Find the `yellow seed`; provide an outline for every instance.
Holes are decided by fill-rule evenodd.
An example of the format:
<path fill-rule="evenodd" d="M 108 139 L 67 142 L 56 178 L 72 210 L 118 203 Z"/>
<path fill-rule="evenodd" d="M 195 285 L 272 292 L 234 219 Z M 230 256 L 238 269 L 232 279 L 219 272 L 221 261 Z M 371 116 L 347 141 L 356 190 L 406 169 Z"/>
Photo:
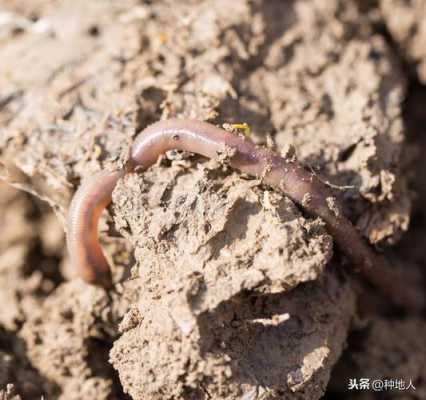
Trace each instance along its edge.
<path fill-rule="evenodd" d="M 234 124 L 231 124 L 231 127 L 234 129 L 243 131 L 244 135 L 248 137 L 252 136 L 251 135 L 251 131 L 250 126 L 246 123 L 238 123 Z"/>

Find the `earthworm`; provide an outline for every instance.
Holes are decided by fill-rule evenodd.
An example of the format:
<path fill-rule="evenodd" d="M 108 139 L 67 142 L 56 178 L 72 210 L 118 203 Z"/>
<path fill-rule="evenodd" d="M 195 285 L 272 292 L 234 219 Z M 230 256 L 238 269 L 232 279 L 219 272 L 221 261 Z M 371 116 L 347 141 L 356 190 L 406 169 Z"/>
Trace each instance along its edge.
<path fill-rule="evenodd" d="M 71 261 L 79 276 L 88 282 L 108 288 L 112 286 L 111 271 L 98 240 L 98 222 L 101 212 L 111 201 L 112 192 L 118 180 L 127 173 L 136 170 L 145 170 L 156 162 L 159 156 L 169 150 L 183 150 L 210 158 L 221 160 L 226 159 L 231 167 L 249 175 L 261 178 L 262 182 L 280 191 L 297 203 L 307 212 L 324 220 L 328 231 L 356 269 L 360 271 L 368 281 L 392 298 L 395 303 L 414 309 L 423 308 L 424 298 L 420 288 L 410 286 L 402 273 L 391 267 L 385 257 L 376 253 L 361 236 L 357 229 L 344 215 L 341 207 L 333 195 L 330 188 L 313 173 L 300 164 L 294 157 L 281 156 L 266 148 L 259 147 L 246 138 L 233 134 L 206 122 L 184 119 L 171 119 L 157 122 L 149 126 L 139 133 L 131 148 L 127 168 L 113 171 L 102 171 L 85 180 L 77 191 L 71 203 L 68 217 L 67 234 L 67 244 Z"/>

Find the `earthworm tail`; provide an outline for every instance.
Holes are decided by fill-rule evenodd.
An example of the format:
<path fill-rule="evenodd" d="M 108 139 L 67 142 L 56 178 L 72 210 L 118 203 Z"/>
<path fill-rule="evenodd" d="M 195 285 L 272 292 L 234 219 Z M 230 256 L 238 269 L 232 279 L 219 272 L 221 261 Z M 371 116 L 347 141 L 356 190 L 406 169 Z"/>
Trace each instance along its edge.
<path fill-rule="evenodd" d="M 67 225 L 67 245 L 71 263 L 76 270 L 77 274 L 87 282 L 100 285 L 107 288 L 111 287 L 112 281 L 110 268 L 99 243 L 98 234 L 98 224 L 99 218 L 103 210 L 111 201 L 111 196 L 118 180 L 124 175 L 124 171 L 101 171 L 86 179 L 83 182 L 73 197 L 68 214 Z"/>

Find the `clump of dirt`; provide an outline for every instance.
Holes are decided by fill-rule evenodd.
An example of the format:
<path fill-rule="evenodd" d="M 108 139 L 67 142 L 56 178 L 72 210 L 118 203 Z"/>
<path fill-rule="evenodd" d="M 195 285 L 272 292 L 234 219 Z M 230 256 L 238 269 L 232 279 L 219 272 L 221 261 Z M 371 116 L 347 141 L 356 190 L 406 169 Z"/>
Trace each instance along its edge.
<path fill-rule="evenodd" d="M 177 294 L 171 291 L 160 297 L 143 296 L 133 314 L 137 317 L 131 324 L 122 326 L 123 334 L 114 344 L 111 354 L 111 361 L 118 370 L 125 391 L 136 399 L 215 398 L 227 399 L 288 398 L 295 396 L 301 399 L 317 398 L 324 390 L 329 378 L 329 368 L 335 363 L 343 348 L 354 304 L 353 291 L 334 277 L 330 277 L 322 284 L 309 284 L 299 287 L 287 295 L 282 293 L 259 295 L 244 292 L 222 303 L 213 310 L 200 312 L 198 297 L 194 296 L 194 287 L 189 284 Z"/>
<path fill-rule="evenodd" d="M 270 107 L 270 117 L 276 131 L 274 138 L 279 148 L 290 142 L 296 147 L 298 156 L 317 169 L 334 183 L 341 186 L 341 191 L 359 228 L 372 243 L 394 243 L 408 227 L 410 208 L 405 179 L 398 169 L 403 138 L 400 103 L 404 95 L 405 82 L 394 56 L 381 36 L 375 35 L 371 28 L 351 2 L 324 2 L 312 4 L 308 2 L 295 2 L 292 11 L 295 22 L 282 33 L 265 52 L 264 64 L 251 77 L 254 90 Z"/>
<path fill-rule="evenodd" d="M 105 291 L 85 284 L 81 282 L 72 282 L 62 285 L 45 301 L 38 311 L 29 315 L 19 335 L 28 347 L 27 355 L 33 366 L 52 382 L 60 388 L 59 399 L 110 399 L 114 392 L 114 375 L 107 362 L 110 343 L 115 335 L 112 327 L 117 324 L 112 311 L 108 296 Z M 119 392 L 113 397 L 118 398 Z"/>
<path fill-rule="evenodd" d="M 206 396 L 230 399 L 236 396 L 268 392 L 271 396 L 300 391 L 301 398 L 311 398 L 316 389 L 311 387 L 313 378 L 317 385 L 326 378 L 323 367 L 331 364 L 343 345 L 354 303 L 351 288 L 337 289 L 340 284 L 335 281 L 314 289 L 308 304 L 300 304 L 308 291 L 299 289 L 283 294 L 301 283 L 318 279 L 331 255 L 331 242 L 320 221 L 304 219 L 292 202 L 280 195 L 261 189 L 256 181 L 249 181 L 217 169 L 217 165 L 199 165 L 195 171 L 188 162 L 176 161 L 171 167 L 159 165 L 140 176 L 132 175 L 122 181 L 114 193 L 115 224 L 134 245 L 137 262 L 133 278 L 139 282 L 137 292 L 141 294 L 137 307 L 131 310 L 130 327 L 124 326 L 125 333 L 114 345 L 110 359 L 118 371 L 125 390 L 134 398 L 165 399 Z M 276 377 L 265 377 L 264 369 L 267 364 L 276 366 Z M 312 340 L 322 344 L 322 348 L 305 353 L 306 345 Z M 244 342 L 253 343 L 247 354 L 240 354 Z M 252 292 L 252 304 L 244 293 Z M 291 336 L 299 329 L 299 340 Z M 282 348 L 278 345 L 280 341 L 289 345 Z M 265 352 L 275 342 L 277 347 Z M 325 325 L 316 328 L 317 320 Z M 303 328 L 310 332 L 306 339 Z M 283 373 L 287 380 L 279 381 Z"/>
<path fill-rule="evenodd" d="M 195 273 L 203 275 L 193 283 L 201 286 L 199 291 L 193 288 L 200 312 L 212 310 L 219 304 L 242 291 L 256 289 L 272 293 L 286 291 L 300 283 L 320 278 L 332 254 L 332 240 L 327 234 L 321 221 L 304 218 L 291 201 L 281 195 L 259 187 L 259 181 L 243 180 L 237 173 L 229 174 L 199 163 L 194 169 L 188 164 L 181 165 L 179 161 L 172 166 L 157 166 L 141 175 L 132 174 L 121 181 L 114 194 L 115 225 L 133 244 L 138 269 L 137 274 L 148 287 L 141 291 L 164 293 L 185 286 L 189 276 Z"/>
<path fill-rule="evenodd" d="M 220 124 L 248 122 L 252 141 L 286 153 L 293 145 L 299 158 L 340 194 L 347 214 L 372 244 L 387 246 L 396 244 L 408 228 L 413 200 L 409 188 L 414 152 L 405 142 L 406 128 L 402 115 L 407 76 L 386 37 L 376 32 L 371 13 L 376 15 L 403 48 L 408 43 L 406 58 L 415 62 L 422 79 L 421 29 L 405 29 L 387 10 L 390 3 L 405 7 L 402 2 L 372 3 L 367 14 L 356 0 L 248 1 L 119 1 L 0 1 L 0 177 L 26 194 L 1 187 L 0 206 L 8 211 L 0 216 L 4 229 L 0 238 L 0 298 L 5 310 L 0 316 L 0 395 L 7 398 L 41 396 L 64 399 L 122 399 L 125 391 L 132 399 L 245 399 L 278 398 L 319 399 L 325 393 L 333 368 L 342 353 L 356 313 L 354 282 L 343 271 L 344 260 L 334 257 L 332 241 L 320 220 L 304 215 L 291 200 L 265 187 L 262 182 L 233 172 L 227 166 L 185 154 L 169 153 L 145 173 L 130 174 L 119 182 L 101 228 L 101 241 L 112 264 L 115 288 L 108 293 L 73 279 L 73 268 L 64 252 L 65 217 L 73 192 L 83 178 L 100 169 L 124 167 L 132 139 L 146 125 L 163 117 L 191 117 Z M 369 316 L 378 334 L 388 326 L 405 333 L 404 322 Z M 407 27 L 422 25 L 414 5 L 407 9 Z M 358 359 L 367 358 L 380 343 L 370 339 Z M 390 314 L 395 312 L 385 303 L 369 310 Z M 415 258 L 407 267 L 419 272 L 420 265 Z M 380 356 L 370 360 L 382 372 Z M 387 342 L 391 350 L 395 339 L 391 334 Z M 408 342 L 397 352 L 407 354 Z M 404 255 L 404 239 L 399 250 Z"/>

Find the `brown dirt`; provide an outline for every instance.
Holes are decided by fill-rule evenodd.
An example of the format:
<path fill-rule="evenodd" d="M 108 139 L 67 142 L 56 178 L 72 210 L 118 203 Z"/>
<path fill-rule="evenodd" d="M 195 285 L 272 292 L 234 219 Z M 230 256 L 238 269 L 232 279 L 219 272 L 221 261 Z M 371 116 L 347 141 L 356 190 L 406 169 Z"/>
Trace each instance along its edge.
<path fill-rule="evenodd" d="M 401 52 L 407 60 L 415 69 L 421 82 L 426 84 L 426 3 L 422 0 L 412 0 L 408 1 L 402 0 L 380 0 L 380 9 L 385 23 L 394 40 L 398 46 Z"/>
<path fill-rule="evenodd" d="M 115 287 L 110 294 L 75 279 L 64 248 L 64 219 L 73 192 L 82 178 L 99 169 L 122 166 L 133 138 L 146 125 L 163 117 L 192 117 L 218 124 L 245 122 L 251 126 L 251 140 L 283 152 L 295 150 L 298 158 L 321 174 L 341 196 L 347 213 L 368 241 L 403 261 L 406 269 L 420 273 L 424 268 L 425 188 L 421 163 L 426 115 L 421 105 L 425 99 L 425 34 L 422 1 L 272 0 L 166 1 L 1 0 L 0 9 L 0 175 L 6 182 L 0 188 L 0 302 L 0 399 L 12 399 L 144 399 L 309 399 L 349 397 L 347 380 L 361 376 L 413 379 L 417 391 L 392 394 L 395 398 L 422 399 L 426 397 L 424 319 L 397 310 L 341 266 L 347 262 L 336 249 L 321 220 L 306 216 L 293 202 L 252 179 L 234 172 L 226 166 L 186 154 L 169 153 L 144 174 L 130 174 L 120 181 L 101 225 L 103 246 L 112 263 Z M 349 393 L 354 399 L 366 395 Z"/>

